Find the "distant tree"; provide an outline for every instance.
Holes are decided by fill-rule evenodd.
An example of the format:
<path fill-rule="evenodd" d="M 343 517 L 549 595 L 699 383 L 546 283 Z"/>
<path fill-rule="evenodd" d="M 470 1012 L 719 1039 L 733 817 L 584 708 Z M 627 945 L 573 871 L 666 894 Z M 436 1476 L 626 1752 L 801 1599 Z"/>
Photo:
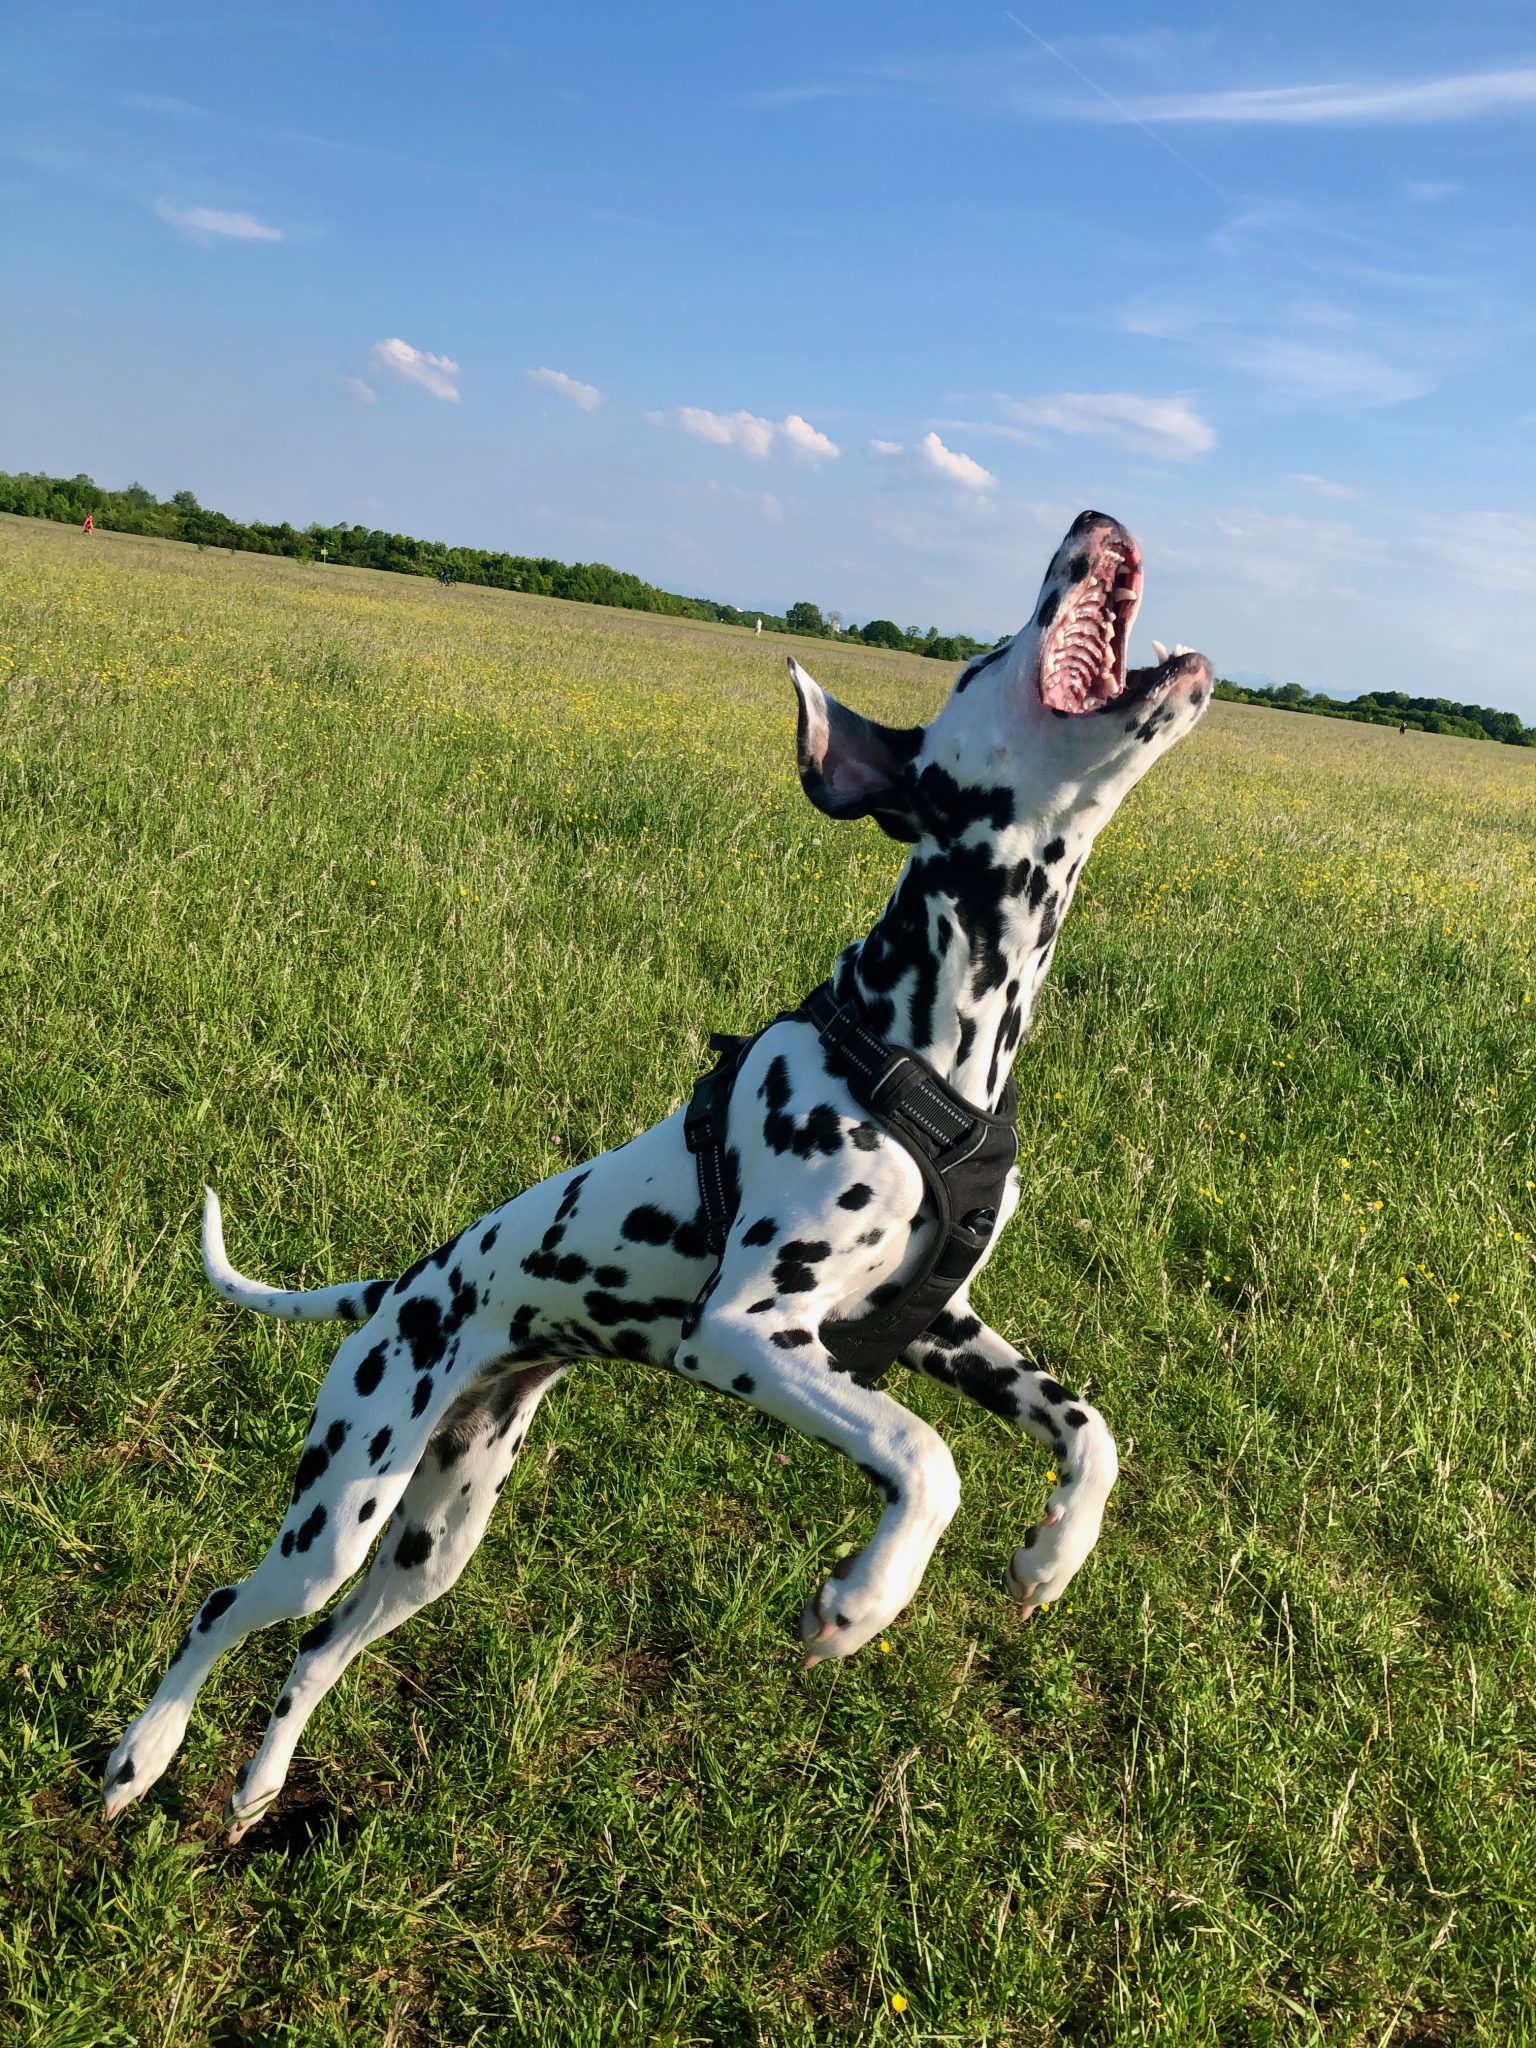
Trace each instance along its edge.
<path fill-rule="evenodd" d="M 827 634 L 836 636 L 841 630 L 843 625 L 843 614 L 837 610 L 830 610 L 824 615 Z"/>
<path fill-rule="evenodd" d="M 865 644 L 899 649 L 906 645 L 901 630 L 893 621 L 886 619 L 872 619 L 862 629 L 861 636 Z"/>
<path fill-rule="evenodd" d="M 201 509 L 197 497 L 190 489 L 175 492 L 170 502 L 176 510 L 183 514 L 196 513 Z"/>
<path fill-rule="evenodd" d="M 811 602 L 802 600 L 791 604 L 785 616 L 785 624 L 788 631 L 798 634 L 824 636 L 827 630 L 826 623 L 818 606 Z"/>

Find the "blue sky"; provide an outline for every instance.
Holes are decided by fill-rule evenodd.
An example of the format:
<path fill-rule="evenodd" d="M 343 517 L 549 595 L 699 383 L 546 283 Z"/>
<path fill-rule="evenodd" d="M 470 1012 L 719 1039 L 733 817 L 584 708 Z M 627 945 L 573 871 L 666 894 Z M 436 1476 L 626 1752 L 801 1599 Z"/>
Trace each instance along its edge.
<path fill-rule="evenodd" d="M 1144 542 L 1149 588 L 1137 634 L 1200 644 L 1219 667 L 1342 692 L 1394 686 L 1512 707 L 1536 722 L 1536 264 L 1536 22 L 1523 4 L 1117 7 L 1078 14 L 955 4 L 613 7 L 124 5 L 15 11 L 5 38 L 0 194 L 7 300 L 0 464 L 182 488 L 239 517 L 344 519 L 484 546 L 613 562 L 674 588 L 779 610 L 801 596 L 850 616 L 994 635 L 1020 622 L 1060 529 L 1085 504 L 1121 516 Z"/>

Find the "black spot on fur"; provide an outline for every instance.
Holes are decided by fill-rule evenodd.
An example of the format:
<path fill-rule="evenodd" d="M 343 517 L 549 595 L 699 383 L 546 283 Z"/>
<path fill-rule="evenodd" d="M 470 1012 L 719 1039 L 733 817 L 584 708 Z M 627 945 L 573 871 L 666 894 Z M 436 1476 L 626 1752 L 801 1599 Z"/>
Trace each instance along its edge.
<path fill-rule="evenodd" d="M 587 1261 L 578 1254 L 560 1254 L 543 1249 L 528 1253 L 520 1263 L 521 1269 L 533 1277 L 557 1280 L 566 1284 L 575 1284 L 587 1276 L 589 1269 Z"/>
<path fill-rule="evenodd" d="M 416 1296 L 405 1302 L 400 1309 L 398 1317 L 400 1336 L 410 1349 L 414 1369 L 420 1373 L 440 1363 L 446 1349 L 448 1336 L 439 1304 L 430 1297 Z"/>
<path fill-rule="evenodd" d="M 292 1697 L 286 1693 L 281 1695 L 274 1709 L 274 1719 L 286 1718 L 291 1711 L 292 1705 Z"/>
<path fill-rule="evenodd" d="M 789 1240 L 780 1248 L 773 1271 L 774 1284 L 781 1294 L 807 1292 L 816 1286 L 815 1266 L 831 1255 L 832 1246 L 825 1241 Z"/>
<path fill-rule="evenodd" d="M 626 1269 L 615 1265 L 601 1265 L 595 1268 L 592 1276 L 601 1288 L 611 1289 L 628 1285 L 628 1274 Z"/>
<path fill-rule="evenodd" d="M 1055 1405 L 1073 1400 L 1074 1396 L 1053 1378 L 1043 1377 L 1037 1382 L 1039 1393 Z"/>
<path fill-rule="evenodd" d="M 365 1523 L 371 1519 L 376 1511 L 377 1501 L 375 1497 L 371 1497 L 363 1503 L 359 1511 L 358 1518 L 359 1523 Z"/>
<path fill-rule="evenodd" d="M 880 1132 L 877 1127 L 867 1122 L 861 1121 L 853 1126 L 849 1133 L 849 1140 L 855 1149 L 866 1151 L 878 1150 L 881 1140 Z"/>
<path fill-rule="evenodd" d="M 1050 841 L 1042 851 L 1041 860 L 1048 865 L 1052 865 L 1059 861 L 1065 854 L 1065 841 L 1058 835 Z"/>
<path fill-rule="evenodd" d="M 334 1629 L 334 1619 L 326 1615 L 300 1637 L 298 1647 L 299 1654 L 309 1654 L 319 1650 L 329 1639 Z"/>
<path fill-rule="evenodd" d="M 556 1212 L 556 1220 L 561 1221 L 575 1209 L 581 1191 L 589 1176 L 589 1170 L 576 1175 L 566 1187 Z"/>
<path fill-rule="evenodd" d="M 733 1390 L 744 1396 L 749 1395 L 754 1391 L 755 1382 L 752 1376 L 745 1373 L 740 1373 L 732 1381 Z"/>
<path fill-rule="evenodd" d="M 363 1297 L 364 1308 L 370 1317 L 375 1313 L 388 1291 L 389 1285 L 388 1280 L 375 1280 L 365 1287 Z"/>
<path fill-rule="evenodd" d="M 802 1348 L 811 1344 L 813 1340 L 811 1331 L 800 1328 L 791 1328 L 775 1332 L 771 1340 L 774 1346 L 783 1350 Z"/>
<path fill-rule="evenodd" d="M 774 1218 L 764 1217 L 756 1221 L 743 1232 L 742 1243 L 749 1246 L 765 1246 L 770 1243 L 776 1235 L 778 1226 Z"/>
<path fill-rule="evenodd" d="M 327 1451 L 333 1456 L 340 1451 L 349 1432 L 350 1425 L 345 1420 L 338 1418 L 332 1422 L 327 1431 L 325 1442 Z"/>
<path fill-rule="evenodd" d="M 301 1553 L 307 1552 L 325 1528 L 327 1520 L 327 1511 L 323 1504 L 317 1504 L 298 1529 L 296 1539 L 296 1549 Z"/>
<path fill-rule="evenodd" d="M 838 1197 L 838 1206 L 849 1211 L 859 1211 L 866 1207 L 872 1198 L 872 1190 L 866 1183 L 855 1183 Z"/>
<path fill-rule="evenodd" d="M 841 1122 L 835 1109 L 829 1104 L 816 1104 L 802 1119 L 786 1112 L 792 1093 L 787 1063 L 781 1054 L 773 1059 L 758 1093 L 767 1106 L 762 1132 L 765 1144 L 778 1155 L 790 1154 L 803 1159 L 817 1152 L 829 1157 L 842 1147 Z"/>
<path fill-rule="evenodd" d="M 422 1374 L 417 1381 L 412 1402 L 412 1415 L 415 1419 L 424 1413 L 432 1397 L 434 1382 L 431 1374 Z"/>
<path fill-rule="evenodd" d="M 499 1234 L 499 1225 L 494 1225 L 483 1236 L 480 1242 L 480 1250 L 482 1254 L 489 1253 L 496 1242 Z"/>
<path fill-rule="evenodd" d="M 206 1633 L 214 1621 L 234 1604 L 237 1596 L 234 1588 L 222 1587 L 211 1594 L 206 1601 L 199 1616 L 197 1625 L 199 1633 Z"/>
<path fill-rule="evenodd" d="M 678 1226 L 673 1238 L 673 1247 L 683 1258 L 702 1259 L 710 1257 L 710 1246 L 703 1229 L 697 1220 L 684 1220 Z"/>
<path fill-rule="evenodd" d="M 358 1365 L 354 1375 L 354 1385 L 358 1395 L 365 1398 L 372 1395 L 379 1385 L 385 1369 L 387 1354 L 385 1343 L 375 1345 Z"/>
<path fill-rule="evenodd" d="M 1088 1419 L 1086 1413 L 1079 1407 L 1070 1407 L 1065 1410 L 1062 1420 L 1070 1427 L 1075 1429 L 1085 1426 Z"/>
<path fill-rule="evenodd" d="M 378 1431 L 371 1440 L 368 1449 L 369 1464 L 376 1464 L 388 1448 L 392 1439 L 392 1431 L 388 1426 Z"/>
<path fill-rule="evenodd" d="M 762 1298 L 750 1305 L 747 1311 L 748 1314 L 761 1314 L 772 1310 L 776 1305 L 776 1297 L 771 1296 Z"/>
<path fill-rule="evenodd" d="M 929 1342 L 950 1350 L 971 1341 L 981 1332 L 983 1326 L 979 1318 L 973 1315 L 959 1316 L 948 1310 L 944 1310 L 935 1316 L 924 1334 Z"/>
<path fill-rule="evenodd" d="M 615 1333 L 609 1341 L 608 1347 L 616 1356 L 640 1363 L 649 1363 L 651 1355 L 650 1349 L 646 1339 L 642 1333 L 633 1329 L 625 1329 Z"/>
<path fill-rule="evenodd" d="M 284 1531 L 280 1544 L 280 1553 L 285 1558 L 292 1555 L 295 1539 L 294 1531 L 290 1529 Z"/>
<path fill-rule="evenodd" d="M 337 1304 L 337 1314 L 340 1320 L 355 1321 L 360 1320 L 358 1310 L 351 1297 L 347 1296 L 340 1299 Z"/>
<path fill-rule="evenodd" d="M 677 1226 L 677 1220 L 656 1206 L 648 1203 L 633 1208 L 623 1221 L 622 1235 L 630 1241 L 659 1245 L 669 1242 Z"/>
<path fill-rule="evenodd" d="M 698 1370 L 698 1360 L 696 1356 L 690 1353 L 683 1353 L 678 1360 L 679 1365 L 683 1370 L 694 1371 Z"/>
<path fill-rule="evenodd" d="M 395 1553 L 396 1566 L 406 1569 L 415 1568 L 425 1563 L 430 1556 L 434 1547 L 434 1540 L 430 1532 L 424 1528 L 412 1529 L 408 1527 L 403 1531 Z"/>
<path fill-rule="evenodd" d="M 304 1451 L 297 1467 L 290 1500 L 295 1504 L 309 1488 L 324 1474 L 330 1463 L 330 1454 L 323 1445 L 312 1445 Z"/>

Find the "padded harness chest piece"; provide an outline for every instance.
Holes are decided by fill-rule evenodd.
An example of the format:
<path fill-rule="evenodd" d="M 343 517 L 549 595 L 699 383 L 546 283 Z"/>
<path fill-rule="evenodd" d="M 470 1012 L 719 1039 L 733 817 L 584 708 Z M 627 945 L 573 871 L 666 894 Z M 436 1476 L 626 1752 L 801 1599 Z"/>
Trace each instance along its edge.
<path fill-rule="evenodd" d="M 938 1314 L 977 1264 L 990 1241 L 1017 1151 L 1016 1094 L 1010 1077 L 998 1112 L 986 1113 L 964 1099 L 915 1052 L 893 1047 L 868 1029 L 856 1000 L 839 1002 L 825 982 L 797 1009 L 772 1020 L 809 1022 L 816 1028 L 832 1073 L 843 1080 L 861 1108 L 904 1146 L 918 1166 L 937 1227 L 916 1269 L 891 1298 L 853 1321 L 824 1323 L 820 1334 L 837 1368 L 871 1384 Z M 711 1037 L 722 1059 L 696 1085 L 684 1118 L 685 1140 L 696 1164 L 703 1229 L 717 1263 L 684 1323 L 684 1336 L 690 1332 L 714 1284 L 740 1194 L 729 1182 L 726 1145 L 731 1097 L 742 1060 L 761 1032 L 752 1038 Z"/>

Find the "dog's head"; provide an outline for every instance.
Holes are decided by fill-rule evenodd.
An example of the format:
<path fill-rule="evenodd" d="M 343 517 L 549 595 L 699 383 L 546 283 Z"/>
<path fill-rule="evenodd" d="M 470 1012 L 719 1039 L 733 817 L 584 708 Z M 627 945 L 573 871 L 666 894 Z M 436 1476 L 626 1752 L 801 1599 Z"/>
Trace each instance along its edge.
<path fill-rule="evenodd" d="M 1140 550 L 1127 530 L 1106 515 L 1084 511 L 1069 529 L 1046 574 L 1031 621 L 1004 645 L 968 664 L 932 725 L 898 729 L 868 721 L 831 698 L 792 657 L 789 666 L 799 699 L 798 766 L 805 793 L 826 814 L 841 818 L 871 816 L 898 840 L 952 843 L 978 824 L 998 830 L 1016 821 L 1041 825 L 1069 818 L 1092 835 L 1153 762 L 1197 723 L 1211 695 L 1212 671 L 1204 656 L 1180 650 L 1149 667 L 1126 672 L 1127 644 L 1143 586 Z"/>

